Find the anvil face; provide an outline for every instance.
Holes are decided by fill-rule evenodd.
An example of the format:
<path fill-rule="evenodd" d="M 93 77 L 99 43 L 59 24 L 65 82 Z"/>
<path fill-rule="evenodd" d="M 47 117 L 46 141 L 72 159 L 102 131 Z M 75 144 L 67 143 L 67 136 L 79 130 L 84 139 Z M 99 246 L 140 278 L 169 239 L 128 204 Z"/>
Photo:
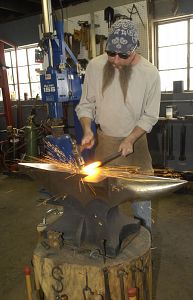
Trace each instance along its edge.
<path fill-rule="evenodd" d="M 121 203 L 128 201 L 148 199 L 149 200 L 153 200 L 157 197 L 164 194 L 164 195 L 175 191 L 179 189 L 186 184 L 185 180 L 160 177 L 137 174 L 132 174 L 128 172 L 118 171 L 120 169 L 117 169 L 116 175 L 109 172 L 109 177 L 107 172 L 105 173 L 103 168 L 98 168 L 97 176 L 102 176 L 107 178 L 98 183 L 88 184 L 83 181 L 86 175 L 81 173 L 74 174 L 68 170 L 61 166 L 47 163 L 20 163 L 22 170 L 35 179 L 51 193 L 54 195 L 60 195 L 69 194 L 79 199 L 84 205 L 94 198 L 99 197 L 107 201 L 111 207 L 119 205 Z"/>

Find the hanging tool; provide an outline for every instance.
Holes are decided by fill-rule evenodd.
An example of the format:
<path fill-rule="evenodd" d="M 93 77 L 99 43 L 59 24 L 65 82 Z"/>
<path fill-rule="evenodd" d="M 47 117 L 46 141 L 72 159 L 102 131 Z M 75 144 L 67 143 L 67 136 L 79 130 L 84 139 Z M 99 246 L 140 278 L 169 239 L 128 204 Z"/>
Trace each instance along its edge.
<path fill-rule="evenodd" d="M 167 159 L 170 160 L 174 160 L 175 158 L 173 151 L 173 126 L 172 124 L 168 124 L 168 154 Z"/>
<path fill-rule="evenodd" d="M 69 139 L 71 139 L 72 147 L 72 152 L 76 163 L 78 168 L 80 168 L 85 165 L 85 162 L 83 157 L 82 156 L 77 144 L 75 139 L 71 138 Z"/>
<path fill-rule="evenodd" d="M 141 269 L 143 281 L 143 299 L 145 300 L 149 300 L 150 298 L 150 294 L 149 287 L 147 279 L 147 266 L 143 258 L 139 259 L 141 260 Z"/>
<path fill-rule="evenodd" d="M 138 270 L 135 265 L 134 263 L 133 267 L 132 265 L 130 270 L 131 272 L 131 277 L 132 281 L 131 286 L 128 290 L 128 299 L 131 300 L 137 300 L 138 290 L 138 288 L 136 286 L 136 271 Z"/>
<path fill-rule="evenodd" d="M 104 268 L 103 271 L 104 278 L 105 288 L 105 300 L 112 300 L 110 292 L 109 282 L 109 278 L 108 274 L 109 272 L 107 268 Z"/>
<path fill-rule="evenodd" d="M 104 11 L 104 19 L 108 24 L 108 28 L 110 28 L 113 22 L 114 16 L 114 9 L 111 7 L 106 7 Z"/>
<path fill-rule="evenodd" d="M 88 285 L 88 275 L 86 271 L 86 284 L 84 288 L 83 289 L 83 294 L 84 300 L 103 300 L 103 296 L 100 294 L 94 293 Z"/>
<path fill-rule="evenodd" d="M 144 28 L 145 28 L 144 22 L 143 21 L 135 4 L 134 3 L 130 11 L 128 8 L 127 10 L 130 14 L 130 18 L 129 16 L 130 20 L 132 20 L 132 15 L 137 13 L 138 16 Z"/>
<path fill-rule="evenodd" d="M 179 8 L 180 7 L 179 0 L 174 0 L 173 3 L 173 7 L 172 11 L 174 16 L 176 16 L 178 14 Z"/>
<path fill-rule="evenodd" d="M 166 157 L 167 141 L 167 129 L 165 123 L 162 129 L 162 145 L 161 143 L 162 147 L 161 145 L 162 158 L 162 162 L 164 169 L 166 166 Z"/>
<path fill-rule="evenodd" d="M 180 151 L 179 160 L 181 161 L 185 161 L 186 159 L 185 153 L 186 145 L 186 127 L 184 124 L 181 126 L 180 141 Z"/>
<path fill-rule="evenodd" d="M 124 278 L 127 274 L 125 270 L 124 269 L 120 269 L 117 271 L 117 275 L 119 279 L 120 283 L 120 288 L 121 296 L 120 300 L 125 300 L 125 289 L 124 282 Z"/>
<path fill-rule="evenodd" d="M 65 294 L 61 295 L 62 296 L 58 295 L 56 296 L 56 300 L 68 300 L 68 296 Z"/>
<path fill-rule="evenodd" d="M 131 269 L 132 281 L 132 287 L 135 287 L 136 289 L 136 269 L 137 271 L 135 264 L 134 267 L 133 265 Z"/>
<path fill-rule="evenodd" d="M 58 297 L 59 295 L 63 290 L 63 273 L 62 269 L 58 266 L 54 266 L 52 270 L 52 277 L 55 279 L 56 283 L 57 284 L 53 285 L 52 286 L 53 291 L 57 294 Z"/>
<path fill-rule="evenodd" d="M 95 296 L 94 294 L 94 299 L 92 300 L 104 300 L 102 295 L 100 294 L 96 294 Z"/>
<path fill-rule="evenodd" d="M 84 288 L 83 289 L 83 294 L 84 300 L 91 300 L 93 297 L 94 293 L 88 285 L 88 275 L 86 271 L 86 284 Z"/>

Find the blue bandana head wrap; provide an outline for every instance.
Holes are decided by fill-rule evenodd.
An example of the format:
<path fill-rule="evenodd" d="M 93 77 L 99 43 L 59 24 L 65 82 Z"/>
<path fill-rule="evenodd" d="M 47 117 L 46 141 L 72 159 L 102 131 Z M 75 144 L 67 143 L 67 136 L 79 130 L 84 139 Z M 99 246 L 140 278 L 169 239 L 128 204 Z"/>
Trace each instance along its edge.
<path fill-rule="evenodd" d="M 111 28 L 108 37 L 107 41 L 106 50 L 109 51 L 119 53 L 128 53 L 133 51 L 138 45 L 138 34 L 136 28 L 134 24 L 131 20 L 127 19 L 120 19 L 114 23 Z"/>

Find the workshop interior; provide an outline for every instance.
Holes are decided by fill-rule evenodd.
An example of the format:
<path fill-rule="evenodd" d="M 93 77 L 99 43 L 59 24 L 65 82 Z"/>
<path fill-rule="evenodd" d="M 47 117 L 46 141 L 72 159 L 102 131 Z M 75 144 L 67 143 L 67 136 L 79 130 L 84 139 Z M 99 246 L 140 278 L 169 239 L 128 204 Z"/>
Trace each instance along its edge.
<path fill-rule="evenodd" d="M 144 1 L 124 0 L 71 0 L 27 0 L 17 1 L 11 0 L 0 3 L 0 180 L 2 189 L 6 180 L 19 180 L 22 199 L 22 187 L 28 180 L 34 182 L 42 203 L 33 203 L 37 208 L 41 207 L 42 216 L 32 229 L 36 234 L 31 251 L 31 258 L 25 266 L 21 266 L 25 287 L 19 297 L 14 291 L 14 297 L 6 298 L 7 290 L 2 295 L 2 299 L 35 300 L 52 300 L 56 299 L 83 300 L 157 300 L 178 299 L 165 289 L 163 297 L 156 292 L 159 269 L 154 274 L 152 250 L 152 232 L 144 226 L 143 220 L 125 212 L 124 208 L 127 203 L 150 200 L 154 203 L 161 197 L 170 197 L 189 195 L 191 200 L 193 173 L 193 6 L 193 2 L 189 0 L 148 0 Z M 157 67 L 161 82 L 161 96 L 159 120 L 147 136 L 154 171 L 154 175 L 142 173 L 138 167 L 109 166 L 107 165 L 121 155 L 112 149 L 112 154 L 100 161 L 94 161 L 95 146 L 90 149 L 81 149 L 83 131 L 75 110 L 81 99 L 86 69 L 89 61 L 105 52 L 107 37 L 114 21 L 122 18 L 128 18 L 134 22 L 138 30 L 140 45 L 136 51 Z M 183 299 L 188 300 L 193 298 L 193 289 L 191 287 Z M 0 199 L 0 213 L 6 214 L 6 207 Z M 93 120 L 92 129 L 96 136 L 97 125 Z M 3 201 L 5 192 L 0 197 Z M 164 255 L 159 259 L 164 260 Z M 25 203 L 23 209 L 25 215 Z"/>

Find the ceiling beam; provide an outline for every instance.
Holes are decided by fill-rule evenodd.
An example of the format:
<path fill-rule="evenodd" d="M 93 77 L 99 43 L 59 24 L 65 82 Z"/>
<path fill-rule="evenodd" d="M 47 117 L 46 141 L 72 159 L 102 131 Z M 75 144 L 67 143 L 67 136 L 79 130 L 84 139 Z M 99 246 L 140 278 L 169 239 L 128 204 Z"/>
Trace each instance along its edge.
<path fill-rule="evenodd" d="M 1 0 L 0 3 L 0 8 L 4 10 L 8 10 L 9 11 L 18 13 L 25 14 L 30 12 L 30 8 L 29 3 L 25 2 L 21 2 L 20 0 L 6 1 L 8 0 Z M 38 10 L 38 7 L 37 8 Z"/>
<path fill-rule="evenodd" d="M 41 0 L 27 0 L 28 2 L 35 3 L 41 5 Z"/>

